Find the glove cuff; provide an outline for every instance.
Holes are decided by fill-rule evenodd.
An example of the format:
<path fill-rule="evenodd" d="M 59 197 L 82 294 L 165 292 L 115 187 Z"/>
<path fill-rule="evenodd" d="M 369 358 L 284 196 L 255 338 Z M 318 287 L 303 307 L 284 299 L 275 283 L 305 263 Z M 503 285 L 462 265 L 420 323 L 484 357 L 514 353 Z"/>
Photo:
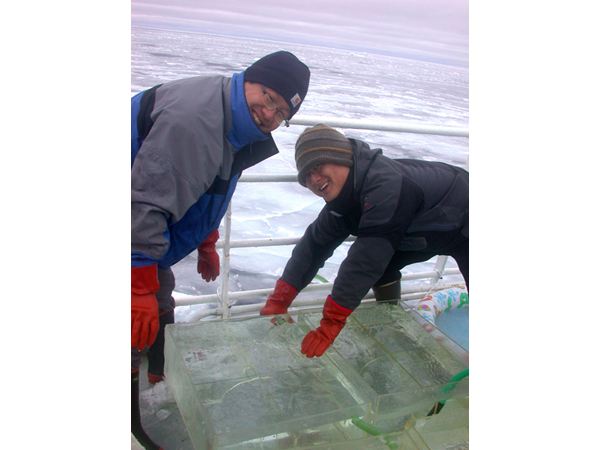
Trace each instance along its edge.
<path fill-rule="evenodd" d="M 333 311 L 337 311 L 337 314 L 343 314 L 347 316 L 351 314 L 354 311 L 343 307 L 339 305 L 332 299 L 331 295 L 328 295 L 328 296 L 325 303 L 324 309 L 326 308 Z"/>
<path fill-rule="evenodd" d="M 287 283 L 281 280 L 277 280 L 276 286 L 274 290 L 273 295 L 282 299 L 287 303 L 291 304 L 298 294 L 298 291 Z"/>
<path fill-rule="evenodd" d="M 215 245 L 219 238 L 219 233 L 218 229 L 217 229 L 212 232 L 198 248 L 198 252 L 209 252 L 214 251 L 216 247 Z"/>
<path fill-rule="evenodd" d="M 152 294 L 158 291 L 160 286 L 158 280 L 157 269 L 157 265 L 156 264 L 149 266 L 135 267 L 131 267 L 131 289 L 132 293 L 137 295 Z"/>
<path fill-rule="evenodd" d="M 323 308 L 323 317 L 321 321 L 321 325 L 323 325 L 323 321 L 328 322 L 335 324 L 341 325 L 341 327 L 345 326 L 347 318 L 353 311 L 340 306 L 332 299 L 330 294 L 327 298 Z"/>

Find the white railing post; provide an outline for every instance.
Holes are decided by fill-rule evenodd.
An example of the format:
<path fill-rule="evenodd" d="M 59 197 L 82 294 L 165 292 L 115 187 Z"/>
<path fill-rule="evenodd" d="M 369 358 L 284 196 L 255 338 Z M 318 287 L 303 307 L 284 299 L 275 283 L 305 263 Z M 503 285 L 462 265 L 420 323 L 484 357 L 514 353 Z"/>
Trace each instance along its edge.
<path fill-rule="evenodd" d="M 225 235 L 223 245 L 223 257 L 221 263 L 221 285 L 219 291 L 220 305 L 222 309 L 222 313 L 223 319 L 227 319 L 229 316 L 229 293 L 228 288 L 229 284 L 230 262 L 230 243 L 231 231 L 232 201 L 230 201 L 225 217 Z"/>
<path fill-rule="evenodd" d="M 430 278 L 429 286 L 434 286 L 443 276 L 448 256 L 441 255 L 437 257 L 436 264 L 434 268 L 435 275 Z"/>

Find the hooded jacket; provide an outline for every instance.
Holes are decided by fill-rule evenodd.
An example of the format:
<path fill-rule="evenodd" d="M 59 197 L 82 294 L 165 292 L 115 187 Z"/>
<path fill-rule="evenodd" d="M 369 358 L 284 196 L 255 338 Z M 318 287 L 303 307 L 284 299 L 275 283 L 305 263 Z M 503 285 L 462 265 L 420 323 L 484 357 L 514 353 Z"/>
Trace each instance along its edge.
<path fill-rule="evenodd" d="M 468 171 L 444 163 L 404 159 L 391 159 L 383 155 L 382 149 L 371 149 L 362 141 L 351 139 L 354 153 L 354 164 L 338 197 L 325 205 L 315 221 L 309 226 L 294 250 L 280 279 L 299 291 L 307 286 L 334 251 L 350 235 L 357 236 L 356 241 L 352 244 L 335 280 L 331 296 L 339 306 L 352 310 L 356 308 L 372 286 L 380 279 L 395 253 L 399 251 L 420 251 L 451 256 L 454 248 L 468 241 Z"/>
<path fill-rule="evenodd" d="M 162 84 L 140 93 L 132 98 L 131 232 L 132 268 L 157 264 L 160 269 L 167 269 L 197 248 L 219 224 L 226 211 L 242 171 L 278 153 L 274 140 L 260 130 L 252 120 L 244 96 L 242 72 L 231 77 L 215 76 L 187 78 Z"/>

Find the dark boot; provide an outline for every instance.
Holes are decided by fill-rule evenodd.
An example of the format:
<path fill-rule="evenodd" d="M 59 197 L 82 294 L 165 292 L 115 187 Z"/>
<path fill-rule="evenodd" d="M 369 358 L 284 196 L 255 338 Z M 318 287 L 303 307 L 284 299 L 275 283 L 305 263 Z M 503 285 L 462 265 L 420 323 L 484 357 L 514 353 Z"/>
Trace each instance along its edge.
<path fill-rule="evenodd" d="M 165 362 L 164 355 L 165 327 L 168 324 L 174 324 L 174 311 L 172 310 L 159 316 L 159 330 L 155 341 L 149 349 L 147 354 L 148 362 L 148 378 L 150 383 L 154 384 L 163 380 L 164 378 L 164 366 Z"/>
<path fill-rule="evenodd" d="M 400 298 L 400 279 L 391 283 L 381 286 L 372 288 L 377 302 L 393 304 L 397 305 Z"/>
<path fill-rule="evenodd" d="M 142 427 L 139 405 L 139 370 L 133 373 L 132 372 L 131 391 L 131 427 L 132 433 L 139 443 L 147 450 L 163 450 L 161 447 L 154 443 L 151 439 L 145 432 Z"/>

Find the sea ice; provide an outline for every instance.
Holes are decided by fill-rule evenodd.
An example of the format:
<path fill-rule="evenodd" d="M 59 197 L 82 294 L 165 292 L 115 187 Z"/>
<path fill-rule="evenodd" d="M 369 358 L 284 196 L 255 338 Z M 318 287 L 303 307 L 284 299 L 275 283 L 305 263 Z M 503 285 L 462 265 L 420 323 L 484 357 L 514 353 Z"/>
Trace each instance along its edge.
<path fill-rule="evenodd" d="M 352 416 L 376 424 L 388 433 L 399 432 L 416 412 L 422 416 L 444 395 L 448 398 L 468 396 L 468 382 L 449 394 L 443 391 L 451 377 L 466 367 L 465 363 L 446 349 L 400 307 L 385 305 L 370 305 L 356 310 L 334 344 L 322 357 L 309 359 L 300 353 L 300 343 L 307 332 L 318 326 L 322 313 L 299 313 L 296 322 L 273 327 L 269 317 L 259 317 L 243 320 L 168 325 L 166 333 L 166 375 L 196 449 L 221 448 L 235 448 L 243 443 L 259 442 L 262 447 L 277 449 L 300 448 L 300 441 L 335 443 L 344 442 L 352 449 L 350 442 L 367 436 L 349 421 Z"/>

